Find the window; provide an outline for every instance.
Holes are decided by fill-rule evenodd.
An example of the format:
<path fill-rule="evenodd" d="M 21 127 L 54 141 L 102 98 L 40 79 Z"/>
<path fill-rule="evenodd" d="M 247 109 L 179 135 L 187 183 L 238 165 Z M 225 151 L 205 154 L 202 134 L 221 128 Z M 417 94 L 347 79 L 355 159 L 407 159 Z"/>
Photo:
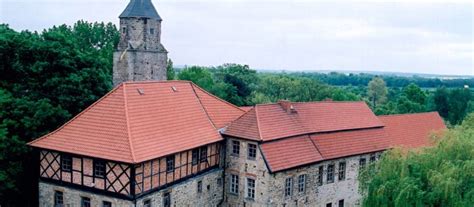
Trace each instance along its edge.
<path fill-rule="evenodd" d="M 365 167 L 366 163 L 366 158 L 360 158 L 359 163 L 359 169 L 363 169 Z"/>
<path fill-rule="evenodd" d="M 54 206 L 57 207 L 63 207 L 64 205 L 63 196 L 63 192 L 59 191 L 55 191 L 54 198 Z"/>
<path fill-rule="evenodd" d="M 144 199 L 143 206 L 144 207 L 151 207 L 151 200 L 149 199 L 145 200 Z"/>
<path fill-rule="evenodd" d="M 290 176 L 290 178 L 286 178 L 285 183 L 285 188 L 284 193 L 285 197 L 288 197 L 292 195 L 293 180 Z"/>
<path fill-rule="evenodd" d="M 112 203 L 108 201 L 103 201 L 103 203 L 102 207 L 112 207 Z"/>
<path fill-rule="evenodd" d="M 344 207 L 344 199 L 340 199 L 342 200 L 339 200 L 338 205 L 338 207 Z"/>
<path fill-rule="evenodd" d="M 247 178 L 247 198 L 252 199 L 256 198 L 255 197 L 255 180 L 250 178 Z"/>
<path fill-rule="evenodd" d="M 218 186 L 222 186 L 222 178 L 217 178 L 217 184 Z"/>
<path fill-rule="evenodd" d="M 202 192 L 202 181 L 198 181 L 197 186 L 197 192 L 200 193 Z"/>
<path fill-rule="evenodd" d="M 239 176 L 237 175 L 231 175 L 230 190 L 231 193 L 238 194 L 239 182 Z"/>
<path fill-rule="evenodd" d="M 155 31 L 154 28 L 150 28 L 150 34 L 153 35 L 154 35 Z"/>
<path fill-rule="evenodd" d="M 127 31 L 127 28 L 125 27 L 122 28 L 122 32 L 124 35 Z"/>
<path fill-rule="evenodd" d="M 67 172 L 71 172 L 72 168 L 72 160 L 71 156 L 62 155 L 61 158 L 61 170 Z"/>
<path fill-rule="evenodd" d="M 170 156 L 166 157 L 166 172 L 173 172 L 174 170 L 174 158 L 175 158 L 173 154 L 172 156 Z"/>
<path fill-rule="evenodd" d="M 256 145 L 254 144 L 250 144 L 249 142 L 248 147 L 248 159 L 255 160 L 256 156 Z"/>
<path fill-rule="evenodd" d="M 163 198 L 163 206 L 166 207 L 171 207 L 171 196 L 169 192 L 165 192 L 167 193 L 164 193 Z"/>
<path fill-rule="evenodd" d="M 298 178 L 298 192 L 303 193 L 305 192 L 306 176 L 304 173 L 303 175 L 299 175 Z"/>
<path fill-rule="evenodd" d="M 326 207 L 332 207 L 332 203 L 328 203 L 327 202 Z"/>
<path fill-rule="evenodd" d="M 207 162 L 207 146 L 203 146 L 205 147 L 201 147 L 200 150 L 200 162 Z"/>
<path fill-rule="evenodd" d="M 373 162 L 375 162 L 376 158 L 376 157 L 375 153 L 374 153 L 370 155 L 370 160 L 371 164 Z"/>
<path fill-rule="evenodd" d="M 327 183 L 333 183 L 334 181 L 334 164 L 330 164 L 329 166 L 328 164 L 327 173 Z"/>
<path fill-rule="evenodd" d="M 323 183 L 323 180 L 324 166 L 319 166 L 317 181 L 317 183 L 320 187 Z"/>
<path fill-rule="evenodd" d="M 94 176 L 103 178 L 104 176 L 105 178 L 105 162 L 103 161 L 99 161 L 95 160 L 94 163 Z"/>
<path fill-rule="evenodd" d="M 240 152 L 240 142 L 235 140 L 233 140 L 232 143 L 232 155 L 237 156 L 239 156 Z"/>
<path fill-rule="evenodd" d="M 91 198 L 85 197 L 81 197 L 81 207 L 89 207 L 91 206 L 90 199 Z"/>
<path fill-rule="evenodd" d="M 346 163 L 347 162 L 341 162 L 339 163 L 338 174 L 338 180 L 343 180 L 345 179 Z"/>
<path fill-rule="evenodd" d="M 195 149 L 193 150 L 192 151 L 192 165 L 194 165 L 198 164 L 199 158 L 199 149 Z"/>

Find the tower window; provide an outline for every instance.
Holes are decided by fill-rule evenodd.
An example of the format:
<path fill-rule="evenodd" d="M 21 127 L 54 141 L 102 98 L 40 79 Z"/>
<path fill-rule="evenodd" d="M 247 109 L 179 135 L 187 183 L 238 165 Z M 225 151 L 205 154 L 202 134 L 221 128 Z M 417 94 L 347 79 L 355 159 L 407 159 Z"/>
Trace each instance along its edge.
<path fill-rule="evenodd" d="M 127 31 L 127 28 L 126 27 L 122 27 L 122 32 L 124 35 Z"/>
<path fill-rule="evenodd" d="M 155 29 L 154 28 L 150 28 L 150 34 L 153 35 L 155 34 Z"/>

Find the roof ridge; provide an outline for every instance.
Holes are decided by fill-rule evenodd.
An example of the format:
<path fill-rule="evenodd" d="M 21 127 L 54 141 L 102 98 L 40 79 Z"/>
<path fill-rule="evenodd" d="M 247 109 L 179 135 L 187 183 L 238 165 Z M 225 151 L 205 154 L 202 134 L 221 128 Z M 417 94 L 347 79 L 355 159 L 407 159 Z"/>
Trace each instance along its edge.
<path fill-rule="evenodd" d="M 120 84 L 104 95 L 82 111 L 76 115 L 68 121 L 55 130 L 46 134 L 41 137 L 31 141 L 31 142 L 26 143 L 29 145 L 33 144 L 55 133 L 64 128 L 64 127 L 78 118 L 82 115 L 100 102 L 107 97 L 116 91 L 121 87 L 119 86 L 125 85 L 122 83 Z"/>
<path fill-rule="evenodd" d="M 255 109 L 255 113 L 257 125 L 257 129 L 259 136 L 260 140 L 263 141 L 263 137 L 261 133 L 260 126 L 260 122 L 259 120 L 257 108 L 258 108 L 257 105 L 253 108 Z"/>
<path fill-rule="evenodd" d="M 397 114 L 393 114 L 381 115 L 376 116 L 378 117 L 389 117 L 402 116 L 413 115 L 428 114 L 438 114 L 438 115 L 440 114 L 436 111 L 432 111 L 428 112 L 421 112 L 413 113 Z"/>
<path fill-rule="evenodd" d="M 187 81 L 193 85 L 193 87 L 196 87 L 203 92 L 209 95 L 226 104 L 243 112 L 247 112 L 246 111 L 233 104 L 231 104 L 231 103 L 224 100 L 214 95 L 203 89 L 191 81 Z M 199 95 L 198 98 L 200 99 Z"/>
<path fill-rule="evenodd" d="M 365 101 L 313 101 L 301 102 L 297 102 L 289 101 L 293 104 L 305 104 L 322 103 L 365 103 Z M 259 105 L 259 106 L 276 105 L 280 103 L 274 102 L 270 103 L 268 103 L 256 104 L 255 106 Z"/>
<path fill-rule="evenodd" d="M 210 117 L 208 112 L 206 108 L 204 106 L 199 96 L 196 92 L 194 86 L 195 85 L 191 82 L 189 83 L 193 91 L 193 93 L 196 97 L 198 100 L 199 104 L 205 113 L 208 120 L 217 131 L 217 127 L 216 126 Z"/>
<path fill-rule="evenodd" d="M 124 106 L 127 129 L 127 137 L 129 142 L 131 157 L 132 157 L 132 161 L 134 162 L 136 161 L 134 153 L 133 143 L 132 143 L 130 126 L 128 113 L 128 109 L 126 88 L 126 84 L 123 84 L 123 90 L 124 102 Z"/>

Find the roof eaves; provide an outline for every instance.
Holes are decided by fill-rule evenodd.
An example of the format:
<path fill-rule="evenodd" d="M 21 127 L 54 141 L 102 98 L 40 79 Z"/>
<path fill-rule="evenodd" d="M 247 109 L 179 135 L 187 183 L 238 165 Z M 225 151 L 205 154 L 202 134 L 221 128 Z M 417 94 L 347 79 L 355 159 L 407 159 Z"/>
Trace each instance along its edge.
<path fill-rule="evenodd" d="M 130 128 L 129 117 L 128 110 L 128 106 L 127 102 L 128 102 L 126 90 L 126 83 L 123 83 L 123 89 L 122 87 L 124 99 L 124 106 L 126 121 L 127 128 L 127 132 L 128 136 L 127 136 L 129 143 L 130 151 L 132 159 L 132 160 L 135 164 L 136 159 L 135 158 L 133 144 L 132 140 L 132 136 Z"/>

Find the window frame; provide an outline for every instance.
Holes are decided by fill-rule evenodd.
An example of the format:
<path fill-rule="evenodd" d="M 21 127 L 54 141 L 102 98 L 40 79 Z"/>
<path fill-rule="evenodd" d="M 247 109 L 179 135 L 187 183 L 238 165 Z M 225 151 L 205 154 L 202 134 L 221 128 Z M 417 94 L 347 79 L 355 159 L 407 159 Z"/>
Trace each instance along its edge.
<path fill-rule="evenodd" d="M 71 172 L 72 170 L 72 156 L 66 155 L 61 155 L 61 170 L 64 172 Z"/>
<path fill-rule="evenodd" d="M 200 156 L 199 148 L 195 148 L 197 149 L 193 149 L 192 152 L 192 165 L 196 165 L 199 164 L 199 160 L 200 160 L 199 156 Z"/>
<path fill-rule="evenodd" d="M 285 179 L 284 192 L 284 197 L 287 198 L 292 196 L 293 194 L 293 178 L 291 177 L 289 177 Z"/>
<path fill-rule="evenodd" d="M 359 169 L 364 169 L 367 163 L 367 159 L 365 157 L 361 157 L 359 160 Z"/>
<path fill-rule="evenodd" d="M 231 194 L 233 194 L 238 195 L 239 193 L 239 175 L 233 174 L 231 174 L 230 179 L 230 188 L 229 190 Z"/>
<path fill-rule="evenodd" d="M 208 160 L 208 150 L 207 146 L 202 146 L 204 147 L 200 147 L 199 150 L 199 154 L 200 154 L 199 158 L 199 162 L 202 163 L 206 163 Z"/>
<path fill-rule="evenodd" d="M 326 179 L 327 183 L 334 183 L 335 179 L 333 178 L 335 178 L 334 174 L 335 170 L 335 165 L 333 164 L 328 164 L 327 169 Z"/>
<path fill-rule="evenodd" d="M 338 207 L 344 207 L 344 199 L 342 199 L 338 201 Z"/>
<path fill-rule="evenodd" d="M 373 153 L 371 154 L 370 155 L 370 163 L 372 163 L 376 161 L 376 155 L 377 154 Z"/>
<path fill-rule="evenodd" d="M 197 183 L 197 193 L 202 193 L 202 180 L 199 180 Z"/>
<path fill-rule="evenodd" d="M 171 207 L 171 193 L 169 192 L 165 192 L 163 195 L 163 207 Z"/>
<path fill-rule="evenodd" d="M 240 155 L 240 141 L 236 140 L 232 140 L 232 144 L 231 142 L 232 147 L 232 151 L 231 155 L 234 156 L 239 157 Z"/>
<path fill-rule="evenodd" d="M 338 180 L 345 180 L 346 178 L 346 161 L 341 161 L 340 163 L 339 161 L 338 172 Z M 341 169 L 342 168 L 344 169 Z"/>
<path fill-rule="evenodd" d="M 306 174 L 302 174 L 298 176 L 298 192 L 301 193 L 305 193 L 306 191 L 306 181 L 307 177 Z"/>
<path fill-rule="evenodd" d="M 317 184 L 318 186 L 322 186 L 323 185 L 324 175 L 324 165 L 320 165 L 322 166 L 319 166 L 318 171 Z"/>
<path fill-rule="evenodd" d="M 102 160 L 94 160 L 93 163 L 93 173 L 94 177 L 101 178 L 105 178 L 106 174 L 106 162 Z"/>
<path fill-rule="evenodd" d="M 166 173 L 173 173 L 175 169 L 175 156 L 173 155 L 171 155 L 166 157 Z"/>
<path fill-rule="evenodd" d="M 54 193 L 54 207 L 63 207 L 64 205 L 64 193 L 61 191 L 56 190 Z"/>
<path fill-rule="evenodd" d="M 91 199 L 88 197 L 81 196 L 81 207 L 91 207 Z"/>
<path fill-rule="evenodd" d="M 252 178 L 247 177 L 246 182 L 246 198 L 249 199 L 253 200 L 255 199 L 256 189 L 256 180 Z"/>
<path fill-rule="evenodd" d="M 256 160 L 257 152 L 257 145 L 252 143 L 248 143 L 247 146 L 247 159 L 252 160 Z"/>

